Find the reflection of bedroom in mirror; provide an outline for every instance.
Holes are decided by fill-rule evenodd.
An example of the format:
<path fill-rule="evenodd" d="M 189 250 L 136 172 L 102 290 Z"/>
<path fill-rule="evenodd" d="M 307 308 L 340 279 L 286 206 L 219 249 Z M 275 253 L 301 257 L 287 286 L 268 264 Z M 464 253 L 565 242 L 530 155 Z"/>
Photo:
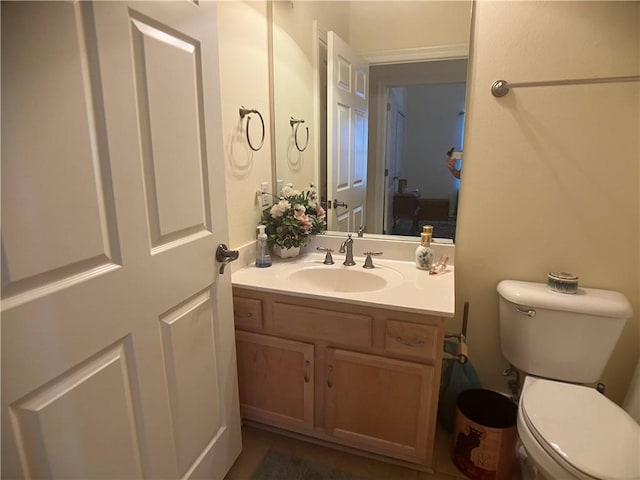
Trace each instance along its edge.
<path fill-rule="evenodd" d="M 467 59 L 369 65 L 370 86 L 368 135 L 369 153 L 368 167 L 367 230 L 372 233 L 418 236 L 423 225 L 434 225 L 434 238 L 455 239 L 459 182 L 447 168 L 447 153 L 452 149 L 457 152 L 462 151 L 466 92 Z M 323 199 L 333 198 L 327 188 L 327 150 L 320 149 L 320 194 Z M 320 145 L 326 145 L 326 118 L 321 118 Z M 321 67 L 319 71 L 320 83 L 327 88 L 326 70 Z M 327 95 L 325 91 L 320 91 L 320 104 L 327 105 Z M 460 169 L 462 160 L 456 160 L 456 168 Z M 385 172 L 383 177 L 376 172 Z M 382 102 L 387 108 L 380 108 Z"/>
<path fill-rule="evenodd" d="M 466 84 L 466 59 L 428 62 L 407 65 L 381 66 L 371 66 L 370 71 L 371 80 L 379 86 L 387 100 L 387 107 L 382 112 L 382 120 L 375 123 L 385 131 L 371 132 L 375 124 L 370 124 L 370 133 L 374 138 L 384 134 L 384 167 L 385 177 L 382 209 L 375 209 L 381 212 L 382 232 L 400 235 L 418 235 L 423 225 L 429 224 L 434 226 L 434 237 L 455 239 L 458 191 L 460 182 L 447 168 L 447 153 L 452 149 L 457 152 L 462 151 Z M 461 160 L 456 160 L 459 169 Z"/>

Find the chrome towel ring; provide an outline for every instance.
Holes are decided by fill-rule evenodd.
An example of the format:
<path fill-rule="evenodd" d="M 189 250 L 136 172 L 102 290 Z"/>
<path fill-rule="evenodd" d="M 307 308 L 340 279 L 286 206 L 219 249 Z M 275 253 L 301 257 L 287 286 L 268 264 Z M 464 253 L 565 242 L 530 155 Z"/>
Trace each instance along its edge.
<path fill-rule="evenodd" d="M 265 125 L 263 117 L 259 111 L 255 109 L 246 109 L 245 107 L 241 106 L 239 110 L 241 121 L 247 115 L 246 132 L 246 136 L 249 147 L 254 151 L 257 151 L 261 149 L 264 143 L 265 137 Z M 252 143 L 250 137 L 249 130 L 249 126 L 251 118 L 249 115 L 253 113 L 257 114 L 261 122 L 262 130 L 262 138 L 259 145 L 256 148 Z"/>
<path fill-rule="evenodd" d="M 300 125 L 305 122 L 303 119 L 296 119 L 290 116 L 290 125 L 292 129 L 295 145 L 298 151 L 302 152 L 306 150 L 308 146 L 309 140 L 309 128 L 305 126 L 306 132 L 306 138 L 305 142 L 304 147 L 300 147 L 298 140 L 298 129 Z"/>

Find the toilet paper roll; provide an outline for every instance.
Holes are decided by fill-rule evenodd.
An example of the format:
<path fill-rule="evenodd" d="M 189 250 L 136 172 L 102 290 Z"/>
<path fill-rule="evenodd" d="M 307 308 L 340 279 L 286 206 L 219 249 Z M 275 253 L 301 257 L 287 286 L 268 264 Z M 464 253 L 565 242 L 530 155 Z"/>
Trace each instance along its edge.
<path fill-rule="evenodd" d="M 468 359 L 468 349 L 467 344 L 463 342 L 459 342 L 456 347 L 456 355 L 461 363 L 465 363 Z"/>

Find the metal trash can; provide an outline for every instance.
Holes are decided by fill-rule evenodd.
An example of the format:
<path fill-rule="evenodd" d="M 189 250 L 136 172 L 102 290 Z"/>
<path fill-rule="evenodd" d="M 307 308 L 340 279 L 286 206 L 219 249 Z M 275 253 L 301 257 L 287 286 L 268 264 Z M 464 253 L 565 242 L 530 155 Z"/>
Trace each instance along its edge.
<path fill-rule="evenodd" d="M 463 392 L 458 396 L 452 438 L 452 460 L 459 470 L 472 480 L 511 480 L 516 461 L 517 421 L 517 405 L 505 396 L 493 391 L 482 389 L 471 389 Z"/>

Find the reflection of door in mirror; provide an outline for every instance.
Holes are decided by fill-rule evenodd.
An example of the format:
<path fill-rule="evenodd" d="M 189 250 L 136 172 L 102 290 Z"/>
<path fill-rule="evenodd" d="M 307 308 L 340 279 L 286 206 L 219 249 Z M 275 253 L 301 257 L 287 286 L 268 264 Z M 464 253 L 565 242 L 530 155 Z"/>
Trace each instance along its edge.
<path fill-rule="evenodd" d="M 332 208 L 327 211 L 328 230 L 352 232 L 364 224 L 366 197 L 367 168 L 368 110 L 368 99 L 369 66 L 353 49 L 334 32 L 328 32 L 327 101 L 327 199 Z"/>
<path fill-rule="evenodd" d="M 402 168 L 402 163 L 404 158 L 405 146 L 405 90 L 400 88 L 391 88 L 389 92 L 387 107 L 387 145 L 385 154 L 386 158 L 385 167 L 385 189 L 383 233 L 391 233 L 393 229 L 393 204 L 394 196 L 398 191 L 398 182 Z"/>
<path fill-rule="evenodd" d="M 318 41 L 317 48 L 317 65 L 318 73 L 315 79 L 316 85 L 315 97 L 318 103 L 314 105 L 316 112 L 316 117 L 319 124 L 317 150 L 318 154 L 319 188 L 320 198 L 323 206 L 327 205 L 327 134 L 327 32 L 320 27 L 316 21 L 314 21 L 314 30 L 318 33 L 317 37 Z"/>

